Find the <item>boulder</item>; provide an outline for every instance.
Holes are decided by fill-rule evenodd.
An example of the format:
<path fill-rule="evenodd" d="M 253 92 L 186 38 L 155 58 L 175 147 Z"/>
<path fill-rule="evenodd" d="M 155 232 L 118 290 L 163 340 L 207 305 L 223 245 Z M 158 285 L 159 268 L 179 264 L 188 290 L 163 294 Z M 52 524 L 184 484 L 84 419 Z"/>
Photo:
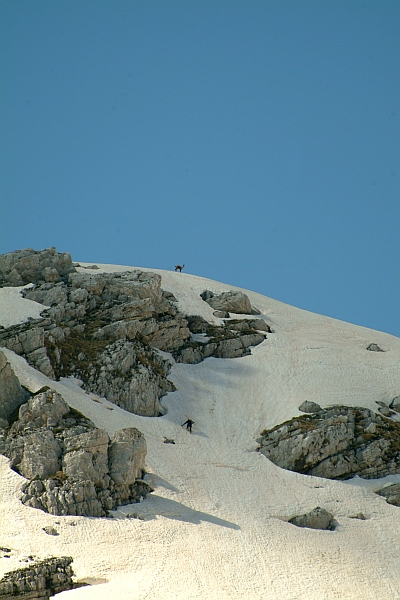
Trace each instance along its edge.
<path fill-rule="evenodd" d="M 377 491 L 376 493 L 381 496 L 385 497 L 387 502 L 395 506 L 400 506 L 400 484 L 391 484 Z"/>
<path fill-rule="evenodd" d="M 373 343 L 371 343 L 367 348 L 367 350 L 375 352 L 384 352 L 377 344 Z"/>
<path fill-rule="evenodd" d="M 19 411 L 19 417 L 18 422 L 15 426 L 15 430 L 22 431 L 28 428 L 55 427 L 59 424 L 62 418 L 68 413 L 70 409 L 69 405 L 65 402 L 61 395 L 53 390 L 49 389 L 39 393 L 29 399 L 27 403 L 22 406 Z"/>
<path fill-rule="evenodd" d="M 39 251 L 36 251 L 30 248 L 16 251 L 6 254 L 0 256 L 0 287 L 9 286 L 21 286 L 29 283 L 48 282 L 57 282 L 61 280 L 66 280 L 69 274 L 75 271 L 72 262 L 70 253 L 58 253 L 54 247 Z"/>
<path fill-rule="evenodd" d="M 147 451 L 146 442 L 142 433 L 137 428 L 126 428 L 115 432 L 110 441 L 109 454 L 109 468 L 110 476 L 117 485 L 127 484 L 130 485 L 134 483 L 136 479 L 141 478 L 143 474 L 145 458 Z"/>
<path fill-rule="evenodd" d="M 332 514 L 325 510 L 324 508 L 317 507 L 310 512 L 302 515 L 301 515 L 290 518 L 288 522 L 298 527 L 304 527 L 314 529 L 328 530 L 331 531 L 335 530 L 337 523 L 334 518 Z"/>
<path fill-rule="evenodd" d="M 314 402 L 310 401 L 305 401 L 299 406 L 299 410 L 306 413 L 313 413 L 317 412 L 321 410 L 321 406 L 318 404 Z"/>
<path fill-rule="evenodd" d="M 224 312 L 240 314 L 252 314 L 252 309 L 250 301 L 247 295 L 242 292 L 234 291 L 222 292 L 221 294 L 215 295 L 209 291 L 201 293 L 201 297 L 215 310 Z"/>
<path fill-rule="evenodd" d="M 4 420 L 7 421 L 13 412 L 22 404 L 26 401 L 29 396 L 28 392 L 22 388 L 19 381 L 6 357 L 3 352 L 0 351 L 0 420 Z"/>

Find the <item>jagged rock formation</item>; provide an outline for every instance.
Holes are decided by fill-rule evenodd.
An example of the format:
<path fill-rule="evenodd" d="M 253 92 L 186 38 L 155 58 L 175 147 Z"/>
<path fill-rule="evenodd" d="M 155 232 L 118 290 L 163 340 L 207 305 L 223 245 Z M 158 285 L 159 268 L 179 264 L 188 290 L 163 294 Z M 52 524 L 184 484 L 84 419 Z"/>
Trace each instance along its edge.
<path fill-rule="evenodd" d="M 0 428 L 7 426 L 9 418 L 18 407 L 28 399 L 29 393 L 23 389 L 11 366 L 3 352 L 0 351 Z"/>
<path fill-rule="evenodd" d="M 84 389 L 98 394 L 127 410 L 143 416 L 156 416 L 162 413 L 160 398 L 176 388 L 168 378 L 171 362 L 160 355 L 159 350 L 170 352 L 178 362 L 196 363 L 207 357 L 236 358 L 250 353 L 250 347 L 260 343 L 267 337 L 259 330 L 270 331 L 263 319 L 228 320 L 223 327 L 215 327 L 204 321 L 204 335 L 198 339 L 187 318 L 179 312 L 173 294 L 161 290 L 161 275 L 136 270 L 118 273 L 77 272 L 68 254 L 59 254 L 52 248 L 39 252 L 28 250 L 19 251 L 0 257 L 0 280 L 5 286 L 31 282 L 33 287 L 24 291 L 24 297 L 50 307 L 42 312 L 43 318 L 0 330 L 0 344 L 25 357 L 30 364 L 53 380 L 63 376 L 73 376 L 82 380 Z M 225 305 L 236 310 L 252 310 L 247 296 L 238 292 L 228 292 L 217 297 L 226 299 Z"/>
<path fill-rule="evenodd" d="M 324 509 L 319 507 L 317 507 L 311 511 L 311 512 L 291 518 L 288 522 L 298 527 L 304 527 L 314 529 L 328 530 L 332 531 L 335 530 L 337 523 L 334 518 L 333 515 Z"/>
<path fill-rule="evenodd" d="M 248 296 L 242 292 L 236 291 L 231 291 L 225 292 L 215 295 L 212 291 L 206 290 L 201 295 L 202 299 L 208 303 L 213 308 L 217 311 L 221 311 L 223 313 L 248 314 L 260 314 L 258 310 L 251 306 Z"/>
<path fill-rule="evenodd" d="M 232 319 L 226 320 L 223 326 L 219 327 L 211 324 L 199 316 L 187 316 L 188 326 L 193 335 L 191 339 L 187 341 L 177 350 L 172 353 L 177 362 L 196 364 L 209 357 L 222 358 L 237 358 L 251 354 L 250 347 L 258 345 L 265 340 L 266 336 L 263 332 L 271 330 L 263 319 L 244 319 L 240 320 Z"/>
<path fill-rule="evenodd" d="M 55 248 L 51 248 L 40 251 L 36 251 L 30 248 L 28 249 L 18 250 L 4 255 L 0 255 L 0 287 L 9 286 L 21 286 L 33 282 L 57 282 L 66 279 L 70 273 L 75 271 L 70 253 L 58 253 Z"/>
<path fill-rule="evenodd" d="M 120 505 L 137 502 L 152 490 L 142 479 L 147 444 L 141 432 L 134 428 L 119 430 L 110 438 L 105 430 L 98 429 L 82 415 L 68 406 L 60 395 L 52 390 L 46 390 L 33 397 L 19 409 L 19 418 L 7 428 L 0 431 L 0 452 L 10 459 L 10 466 L 28 480 L 22 487 L 22 502 L 26 505 L 57 515 L 80 515 L 100 517 Z"/>
<path fill-rule="evenodd" d="M 280 467 L 301 473 L 334 479 L 347 479 L 357 475 L 364 478 L 378 478 L 391 474 L 400 473 L 400 422 L 394 422 L 367 409 L 342 406 L 336 406 L 322 410 L 312 415 L 302 415 L 263 433 L 257 441 L 260 445 L 259 451 Z"/>
<path fill-rule="evenodd" d="M 73 581 L 74 574 L 71 565 L 74 560 L 70 557 L 54 557 L 46 559 L 24 568 L 9 572 L 0 581 L 0 600 L 7 600 L 12 598 L 14 600 L 40 600 L 49 598 L 54 595 L 63 591 L 74 589 L 81 586 Z"/>

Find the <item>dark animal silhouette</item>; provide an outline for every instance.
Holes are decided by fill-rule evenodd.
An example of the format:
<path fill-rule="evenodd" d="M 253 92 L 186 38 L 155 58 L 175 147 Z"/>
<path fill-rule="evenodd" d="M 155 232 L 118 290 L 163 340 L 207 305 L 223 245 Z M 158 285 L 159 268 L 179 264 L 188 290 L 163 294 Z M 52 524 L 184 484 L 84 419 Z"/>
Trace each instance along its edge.
<path fill-rule="evenodd" d="M 182 272 L 182 268 L 183 269 L 185 265 L 176 265 L 175 267 L 175 271 L 177 271 Z"/>
<path fill-rule="evenodd" d="M 185 424 L 186 425 L 186 429 L 191 433 L 192 433 L 192 425 L 196 424 L 194 422 L 194 421 L 189 418 L 188 417 L 186 422 L 182 424 L 182 428 Z M 185 416 L 187 416 L 186 414 Z"/>

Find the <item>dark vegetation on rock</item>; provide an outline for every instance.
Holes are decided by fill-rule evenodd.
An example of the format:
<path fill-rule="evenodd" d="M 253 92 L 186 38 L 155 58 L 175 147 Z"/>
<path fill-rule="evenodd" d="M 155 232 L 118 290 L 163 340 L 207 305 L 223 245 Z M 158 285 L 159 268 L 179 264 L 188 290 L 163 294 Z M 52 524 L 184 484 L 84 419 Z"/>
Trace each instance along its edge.
<path fill-rule="evenodd" d="M 300 473 L 333 479 L 348 479 L 356 475 L 367 479 L 378 478 L 391 474 L 400 473 L 400 422 L 394 422 L 365 408 L 357 407 L 333 406 L 313 414 L 299 416 L 270 430 L 263 431 L 258 441 L 260 445 L 259 451 L 274 463 L 283 468 Z"/>
<path fill-rule="evenodd" d="M 168 378 L 171 366 L 170 361 L 162 356 L 159 351 L 171 352 L 177 362 L 196 363 L 208 357 L 235 358 L 250 354 L 250 348 L 264 341 L 268 327 L 262 319 L 227 320 L 223 326 L 218 327 L 203 320 L 203 337 L 197 336 L 200 317 L 188 317 L 178 312 L 176 300 L 172 294 L 161 289 L 161 278 L 158 274 L 136 270 L 118 273 L 77 272 L 68 253 L 60 254 L 54 248 L 38 252 L 28 249 L 0 256 L 0 285 L 18 285 L 33 283 L 33 287 L 24 291 L 24 297 L 50 307 L 42 311 L 42 319 L 32 319 L 26 323 L 0 329 L 0 344 L 25 357 L 27 362 L 53 380 L 67 375 L 82 379 L 84 389 L 98 394 L 128 411 L 145 416 L 157 416 L 162 414 L 160 398 L 176 388 Z M 254 312 L 247 297 L 237 291 L 218 295 L 225 298 L 225 305 L 241 312 L 240 305 Z"/>
<path fill-rule="evenodd" d="M 143 434 L 135 428 L 117 430 L 110 439 L 106 431 L 97 428 L 81 414 L 69 407 L 60 395 L 51 389 L 37 394 L 19 408 L 18 418 L 7 428 L 0 430 L 0 453 L 8 457 L 12 468 L 28 480 L 22 487 L 21 501 L 26 505 L 56 515 L 79 515 L 101 517 L 120 505 L 138 502 L 153 490 L 142 480 L 146 451 L 146 443 Z"/>
<path fill-rule="evenodd" d="M 73 559 L 70 557 L 52 557 L 33 564 L 29 566 L 7 573 L 0 581 L 0 600 L 6 600 L 10 599 L 19 600 L 43 600 L 63 591 L 74 589 L 82 586 L 73 580 L 74 574 L 71 565 Z"/>

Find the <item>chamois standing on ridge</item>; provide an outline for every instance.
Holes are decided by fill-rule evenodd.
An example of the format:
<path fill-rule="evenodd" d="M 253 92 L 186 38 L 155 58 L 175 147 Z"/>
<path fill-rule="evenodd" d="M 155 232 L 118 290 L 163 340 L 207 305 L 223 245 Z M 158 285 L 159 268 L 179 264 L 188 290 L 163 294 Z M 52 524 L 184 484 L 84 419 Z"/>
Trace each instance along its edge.
<path fill-rule="evenodd" d="M 182 268 L 183 269 L 185 265 L 176 265 L 175 267 L 175 271 L 177 271 L 182 272 Z"/>

